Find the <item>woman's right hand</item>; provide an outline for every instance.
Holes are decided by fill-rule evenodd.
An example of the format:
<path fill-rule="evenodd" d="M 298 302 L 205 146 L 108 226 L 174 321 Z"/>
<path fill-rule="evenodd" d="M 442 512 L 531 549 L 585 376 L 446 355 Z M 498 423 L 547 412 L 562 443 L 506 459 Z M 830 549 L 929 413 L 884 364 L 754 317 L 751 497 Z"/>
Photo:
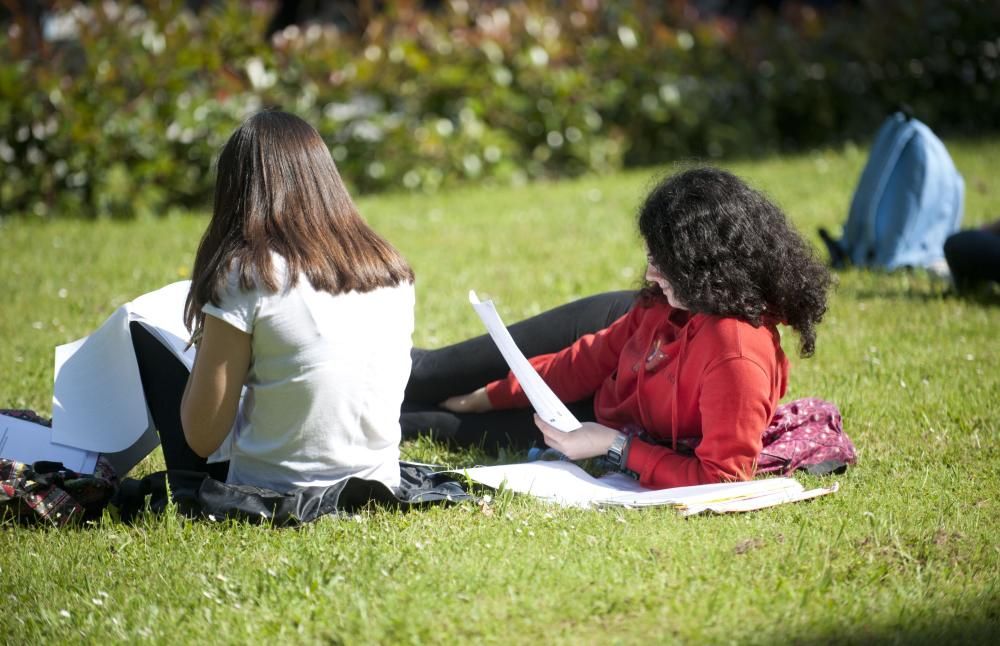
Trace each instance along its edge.
<path fill-rule="evenodd" d="M 441 407 L 455 413 L 480 413 L 489 411 L 493 409 L 486 392 L 486 387 L 481 387 L 473 392 L 448 398 L 440 404 Z"/>

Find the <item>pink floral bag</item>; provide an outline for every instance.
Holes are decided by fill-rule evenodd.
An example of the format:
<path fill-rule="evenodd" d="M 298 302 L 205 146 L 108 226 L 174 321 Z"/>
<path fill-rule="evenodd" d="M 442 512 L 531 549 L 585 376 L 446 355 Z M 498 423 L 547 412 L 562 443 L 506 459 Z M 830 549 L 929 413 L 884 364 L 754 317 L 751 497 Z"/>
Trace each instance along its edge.
<path fill-rule="evenodd" d="M 786 474 L 802 469 L 811 474 L 818 475 L 844 471 L 849 464 L 855 464 L 857 459 L 855 447 L 843 431 L 841 414 L 834 404 L 817 398 L 804 398 L 780 405 L 762 436 L 763 446 L 757 465 L 757 474 L 778 472 Z"/>

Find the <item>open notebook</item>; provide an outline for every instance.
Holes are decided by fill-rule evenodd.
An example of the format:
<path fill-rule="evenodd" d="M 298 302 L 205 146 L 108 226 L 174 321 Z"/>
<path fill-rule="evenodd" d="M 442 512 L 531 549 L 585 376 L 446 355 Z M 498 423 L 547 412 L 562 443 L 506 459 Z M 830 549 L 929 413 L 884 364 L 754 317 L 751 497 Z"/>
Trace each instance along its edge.
<path fill-rule="evenodd" d="M 473 481 L 492 488 L 501 488 L 529 495 L 564 506 L 577 507 L 612 506 L 642 507 L 657 506 L 672 506 L 683 515 L 692 515 L 707 511 L 721 513 L 749 511 L 812 498 L 836 492 L 839 484 L 834 483 L 831 487 L 807 490 L 793 478 L 771 478 L 742 482 L 701 485 L 657 490 L 646 489 L 624 474 L 615 473 L 595 478 L 573 463 L 562 461 L 538 461 L 526 463 L 480 467 L 452 471 L 464 475 Z"/>

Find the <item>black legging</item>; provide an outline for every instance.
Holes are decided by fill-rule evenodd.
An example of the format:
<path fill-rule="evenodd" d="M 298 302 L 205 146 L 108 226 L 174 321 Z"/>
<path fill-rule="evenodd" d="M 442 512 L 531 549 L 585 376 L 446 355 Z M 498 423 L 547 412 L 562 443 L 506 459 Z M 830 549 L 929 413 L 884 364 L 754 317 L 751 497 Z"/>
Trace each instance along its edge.
<path fill-rule="evenodd" d="M 188 369 L 158 340 L 139 322 L 130 322 L 130 329 L 133 347 L 135 351 L 145 398 L 159 436 L 165 463 L 168 470 L 183 470 L 205 472 L 224 483 L 228 470 L 228 462 L 208 464 L 206 459 L 199 456 L 189 447 L 183 433 L 180 416 L 181 401 L 189 375 Z"/>
<path fill-rule="evenodd" d="M 531 409 L 515 409 L 472 414 L 456 414 L 441 408 L 437 404 L 452 396 L 468 393 L 508 374 L 509 368 L 492 339 L 487 334 L 436 350 L 413 349 L 413 364 L 400 417 L 403 439 L 428 433 L 459 446 L 481 446 L 490 453 L 501 447 L 524 449 L 540 443 L 541 435 L 533 423 Z M 596 295 L 566 304 L 510 326 L 511 335 L 526 357 L 556 352 L 567 347 L 584 335 L 603 329 L 626 313 L 635 302 L 637 293 L 633 291 L 619 291 Z M 566 405 L 580 421 L 594 421 L 593 401 L 591 397 Z"/>

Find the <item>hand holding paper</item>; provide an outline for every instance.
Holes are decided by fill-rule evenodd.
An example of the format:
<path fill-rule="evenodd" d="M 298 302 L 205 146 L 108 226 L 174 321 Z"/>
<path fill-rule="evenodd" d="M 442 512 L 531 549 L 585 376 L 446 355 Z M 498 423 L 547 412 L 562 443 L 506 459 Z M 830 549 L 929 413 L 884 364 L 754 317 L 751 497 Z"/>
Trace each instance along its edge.
<path fill-rule="evenodd" d="M 543 421 L 536 414 L 535 422 L 545 439 L 545 444 L 558 451 L 572 460 L 579 460 L 606 455 L 614 440 L 620 433 L 615 429 L 592 422 L 586 422 L 572 433 L 561 432 Z"/>

